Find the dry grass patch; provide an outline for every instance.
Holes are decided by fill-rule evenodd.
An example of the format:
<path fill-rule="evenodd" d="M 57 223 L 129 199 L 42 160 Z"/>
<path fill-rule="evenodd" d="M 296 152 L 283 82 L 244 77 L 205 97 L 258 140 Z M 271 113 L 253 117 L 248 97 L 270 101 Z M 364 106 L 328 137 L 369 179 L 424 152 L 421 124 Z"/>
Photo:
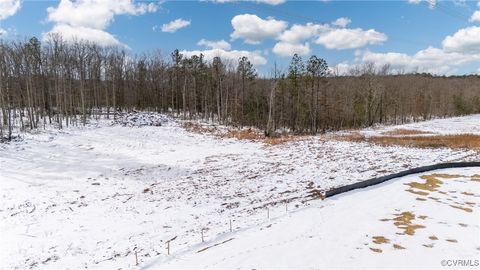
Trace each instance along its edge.
<path fill-rule="evenodd" d="M 434 133 L 426 131 L 419 130 L 403 129 L 396 129 L 388 131 L 382 133 L 382 135 L 401 136 L 415 135 L 430 134 L 434 134 Z"/>
<path fill-rule="evenodd" d="M 381 244 L 388 243 L 391 241 L 383 236 L 373 236 L 372 238 L 372 242 L 376 244 Z"/>
<path fill-rule="evenodd" d="M 213 128 L 209 128 L 205 127 L 198 123 L 192 122 L 183 122 L 182 125 L 183 128 L 190 132 L 201 134 L 210 133 L 212 133 L 217 129 Z"/>
<path fill-rule="evenodd" d="M 375 136 L 367 137 L 358 133 L 352 133 L 352 134 L 336 137 L 336 139 L 355 142 L 366 142 L 384 146 L 398 146 L 422 148 L 440 148 L 463 149 L 480 150 L 480 135 L 470 134 L 446 135 L 416 136 L 407 136 L 403 137 L 395 136 Z"/>
<path fill-rule="evenodd" d="M 413 224 L 412 220 L 415 220 L 415 215 L 410 212 L 403 212 L 399 214 L 396 214 L 396 217 L 392 220 L 394 220 L 394 225 L 398 228 L 403 230 L 405 234 L 409 235 L 411 236 L 415 234 L 415 230 L 423 228 L 425 228 L 425 226 L 416 224 Z"/>
<path fill-rule="evenodd" d="M 259 140 L 264 138 L 264 136 L 260 133 L 251 129 L 246 129 L 242 130 L 230 130 L 225 133 L 222 137 L 229 138 L 233 138 L 241 140 Z"/>

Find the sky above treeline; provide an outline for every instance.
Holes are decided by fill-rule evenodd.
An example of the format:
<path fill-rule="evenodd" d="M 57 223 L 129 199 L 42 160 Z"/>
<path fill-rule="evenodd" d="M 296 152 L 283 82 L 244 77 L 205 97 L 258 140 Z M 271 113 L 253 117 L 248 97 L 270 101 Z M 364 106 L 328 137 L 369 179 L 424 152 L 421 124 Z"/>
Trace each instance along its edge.
<path fill-rule="evenodd" d="M 186 56 L 203 53 L 208 60 L 217 55 L 235 62 L 240 56 L 247 56 L 262 75 L 269 76 L 275 64 L 281 69 L 286 70 L 293 54 L 297 53 L 305 59 L 312 55 L 324 58 L 332 69 L 340 73 L 366 62 L 375 62 L 378 66 L 389 64 L 392 70 L 400 72 L 426 72 L 441 75 L 480 74 L 480 1 L 474 0 L 439 1 L 433 0 L 365 1 L 338 1 L 330 0 L 305 1 L 261 0 L 239 1 L 234 0 L 174 1 L 92 0 L 38 1 L 34 0 L 0 0 L 0 38 L 6 40 L 24 40 L 36 35 L 42 42 L 47 42 L 50 33 L 60 33 L 65 40 L 84 39 L 105 46 L 120 45 L 133 54 L 139 54 L 159 49 L 166 58 L 175 49 L 179 49 Z"/>

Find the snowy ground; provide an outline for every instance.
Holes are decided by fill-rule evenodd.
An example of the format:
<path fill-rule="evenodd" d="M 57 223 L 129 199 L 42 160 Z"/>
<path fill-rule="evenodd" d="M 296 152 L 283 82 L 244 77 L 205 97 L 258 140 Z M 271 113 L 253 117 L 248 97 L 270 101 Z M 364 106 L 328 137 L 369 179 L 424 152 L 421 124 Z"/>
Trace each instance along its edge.
<path fill-rule="evenodd" d="M 424 135 L 435 135 L 433 134 L 442 135 L 465 134 L 480 134 L 480 115 L 478 114 L 473 115 L 440 119 L 436 119 L 428 121 L 418 122 L 400 125 L 392 126 L 379 126 L 372 128 L 362 130 L 360 133 L 367 136 L 380 135 L 392 131 L 399 129 L 413 130 L 418 131 L 432 133 Z"/>
<path fill-rule="evenodd" d="M 406 176 L 381 185 L 347 193 L 298 211 L 288 213 L 265 222 L 261 225 L 246 230 L 226 234 L 218 239 L 173 256 L 164 256 L 146 265 L 155 268 L 201 268 L 230 269 L 234 268 L 249 269 L 280 268 L 284 269 L 379 268 L 448 268 L 446 260 L 464 260 L 472 266 L 479 266 L 480 252 L 479 190 L 480 180 L 480 168 L 467 168 L 465 169 L 449 169 L 426 173 L 422 177 L 429 176 L 430 185 L 422 186 L 411 183 L 425 184 L 428 180 L 417 175 Z"/>
<path fill-rule="evenodd" d="M 230 219 L 235 232 L 264 223 L 268 212 L 272 218 L 285 212 L 286 206 L 290 211 L 313 205 L 310 211 L 323 205 L 317 200 L 319 191 L 418 166 L 447 161 L 479 161 L 480 154 L 474 151 L 443 149 L 420 149 L 376 146 L 365 143 L 342 142 L 329 140 L 324 137 L 313 137 L 276 146 L 267 146 L 259 142 L 241 141 L 187 132 L 175 122 L 162 117 L 151 126 L 147 124 L 154 116 L 135 120 L 143 125 L 114 124 L 104 121 L 82 128 L 71 128 L 60 131 L 49 130 L 27 135 L 20 141 L 0 145 L 0 268 L 26 268 L 30 267 L 57 268 L 73 267 L 132 268 L 135 264 L 135 250 L 140 264 L 159 263 L 166 255 L 166 240 L 177 237 L 171 244 L 171 255 L 184 253 L 199 245 L 203 228 L 205 241 L 216 240 L 230 230 Z M 463 123 L 479 122 L 480 116 L 476 115 Z M 439 122 L 431 122 L 432 130 Z"/>

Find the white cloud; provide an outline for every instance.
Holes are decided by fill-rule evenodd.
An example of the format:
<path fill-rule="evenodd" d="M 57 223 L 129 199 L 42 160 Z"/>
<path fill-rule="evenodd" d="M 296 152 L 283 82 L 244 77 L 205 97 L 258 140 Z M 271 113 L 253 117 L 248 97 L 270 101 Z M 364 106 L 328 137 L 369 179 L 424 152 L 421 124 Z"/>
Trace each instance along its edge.
<path fill-rule="evenodd" d="M 281 42 L 295 43 L 299 43 L 318 35 L 323 32 L 330 30 L 330 28 L 328 25 L 324 25 L 309 23 L 305 24 L 307 25 L 303 25 L 295 24 L 289 29 L 283 32 L 278 38 Z"/>
<path fill-rule="evenodd" d="M 197 45 L 202 46 L 204 46 L 210 49 L 217 49 L 230 50 L 231 46 L 229 43 L 224 40 L 212 41 L 204 39 L 201 39 L 197 44 Z"/>
<path fill-rule="evenodd" d="M 219 3 L 231 3 L 241 1 L 246 1 L 260 3 L 271 5 L 278 5 L 282 4 L 286 2 L 286 0 L 212 0 L 212 2 Z"/>
<path fill-rule="evenodd" d="M 472 15 L 469 20 L 471 22 L 480 22 L 480 10 L 476 10 L 478 11 L 475 11 Z"/>
<path fill-rule="evenodd" d="M 7 35 L 7 31 L 4 29 L 0 28 L 0 37 L 3 36 Z"/>
<path fill-rule="evenodd" d="M 21 7 L 21 3 L 20 0 L 0 0 L 0 20 L 2 20 L 14 15 L 15 14 L 16 14 Z"/>
<path fill-rule="evenodd" d="M 301 56 L 310 54 L 311 50 L 310 51 L 309 43 L 301 44 L 295 44 L 284 42 L 279 42 L 274 46 L 273 51 L 274 53 L 281 56 L 292 56 L 295 54 L 301 55 Z"/>
<path fill-rule="evenodd" d="M 138 16 L 150 12 L 154 12 L 158 9 L 158 5 L 154 2 L 150 3 L 136 3 L 132 0 L 79 0 L 75 1 L 67 0 L 61 0 L 57 7 L 51 7 L 47 8 L 47 21 L 55 23 L 53 29 L 49 32 L 42 34 L 46 40 L 50 33 L 61 34 L 66 41 L 76 39 L 80 39 L 97 43 L 103 46 L 108 46 L 114 44 L 122 44 L 112 35 L 104 30 L 113 22 L 115 15 L 129 15 Z"/>
<path fill-rule="evenodd" d="M 181 18 L 180 18 L 165 24 L 163 24 L 161 28 L 161 31 L 164 32 L 173 33 L 182 28 L 189 26 L 191 23 L 191 21 L 189 20 L 185 20 Z"/>
<path fill-rule="evenodd" d="M 342 18 L 339 18 L 333 22 L 332 23 L 333 25 L 341 27 L 346 27 L 349 23 L 350 25 L 351 21 L 350 19 L 345 17 L 340 17 Z"/>
<path fill-rule="evenodd" d="M 330 24 L 320 24 L 308 23 L 304 25 L 295 24 L 276 38 L 279 42 L 273 47 L 273 52 L 282 56 L 290 56 L 296 53 L 300 55 L 305 55 L 311 52 L 309 45 L 307 41 L 314 39 L 314 42 L 324 46 L 328 49 L 336 49 L 338 50 L 359 48 L 371 44 L 380 44 L 387 40 L 387 36 L 372 29 L 366 31 L 362 29 L 358 28 L 353 29 L 345 28 L 352 20 L 344 17 L 336 20 Z"/>
<path fill-rule="evenodd" d="M 427 4 L 428 4 L 429 8 L 433 9 L 434 8 L 437 6 L 438 2 L 438 0 L 408 0 L 408 3 L 416 5 L 420 4 L 424 2 Z"/>
<path fill-rule="evenodd" d="M 49 33 L 44 35 L 44 39 L 48 40 L 50 35 L 60 35 L 64 40 L 68 41 L 83 40 L 91 42 L 105 46 L 123 46 L 123 44 L 119 41 L 111 34 L 105 31 L 93 28 L 78 26 L 71 26 L 63 24 L 60 24 L 55 26 Z"/>
<path fill-rule="evenodd" d="M 401 53 L 375 53 L 368 51 L 360 53 L 357 57 L 357 60 L 364 62 L 368 61 L 373 62 L 379 65 L 389 64 L 393 69 L 402 70 L 418 70 L 420 72 L 426 72 L 436 74 L 448 74 L 453 72 L 458 68 L 464 65 L 480 61 L 480 54 L 474 55 L 467 55 L 455 52 L 446 52 L 440 48 L 429 47 L 419 51 L 413 55 L 409 55 Z"/>
<path fill-rule="evenodd" d="M 461 29 L 451 36 L 448 36 L 443 40 L 442 45 L 446 52 L 457 52 L 465 54 L 475 54 L 480 53 L 480 27 L 470 27 Z"/>
<path fill-rule="evenodd" d="M 255 15 L 251 14 L 245 14 L 241 15 L 238 15 L 231 19 L 231 23 L 235 31 L 230 35 L 233 40 L 240 39 L 244 39 L 245 42 L 249 44 L 258 44 L 262 41 L 268 38 L 276 38 L 286 29 L 288 24 L 286 22 L 273 19 L 274 18 L 269 17 L 265 20 Z"/>
<path fill-rule="evenodd" d="M 425 72 L 435 74 L 453 74 L 466 65 L 476 63 L 480 64 L 480 56 L 479 31 L 480 27 L 468 27 L 470 28 L 461 29 L 451 36 L 447 36 L 442 43 L 443 48 L 428 47 L 411 55 L 403 53 L 392 52 L 382 53 L 376 53 L 368 50 L 364 51 L 357 51 L 355 60 L 352 64 L 346 62 L 339 64 L 338 69 L 343 71 L 347 71 L 353 67 L 365 62 L 372 62 L 379 66 L 387 64 L 395 71 L 410 71 Z"/>
<path fill-rule="evenodd" d="M 358 28 L 352 29 L 347 29 L 343 28 L 341 29 L 335 29 L 326 33 L 321 35 L 314 43 L 323 45 L 329 49 L 336 49 L 338 50 L 359 48 L 365 46 L 369 44 L 381 44 L 387 40 L 387 36 L 384 34 L 376 31 L 372 29 L 366 31 L 362 29 Z"/>
<path fill-rule="evenodd" d="M 257 65 L 263 65 L 267 63 L 267 60 L 263 57 L 259 51 L 246 51 L 234 50 L 212 49 L 207 50 L 200 50 L 186 51 L 186 50 L 179 52 L 188 57 L 195 55 L 199 55 L 203 53 L 205 60 L 210 61 L 215 57 L 219 57 L 223 60 L 232 61 L 235 63 L 239 60 L 238 59 L 244 56 L 248 57 L 252 64 Z"/>

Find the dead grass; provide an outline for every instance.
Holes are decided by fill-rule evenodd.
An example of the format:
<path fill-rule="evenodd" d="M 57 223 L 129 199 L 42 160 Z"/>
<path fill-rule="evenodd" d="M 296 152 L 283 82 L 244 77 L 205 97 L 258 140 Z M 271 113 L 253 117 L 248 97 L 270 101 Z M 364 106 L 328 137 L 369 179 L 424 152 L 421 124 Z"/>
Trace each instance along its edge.
<path fill-rule="evenodd" d="M 190 132 L 201 134 L 210 133 L 212 133 L 217 129 L 213 128 L 209 128 L 205 127 L 198 123 L 192 122 L 183 122 L 182 125 L 183 128 Z"/>
<path fill-rule="evenodd" d="M 372 242 L 376 244 L 381 244 L 388 243 L 391 241 L 383 236 L 373 236 L 372 238 Z"/>
<path fill-rule="evenodd" d="M 411 135 L 431 134 L 435 134 L 434 133 L 426 131 L 419 130 L 403 129 L 396 129 L 388 131 L 382 133 L 382 135 L 398 136 Z"/>
<path fill-rule="evenodd" d="M 230 130 L 223 134 L 222 137 L 227 138 L 233 138 L 241 140 L 260 140 L 264 138 L 264 136 L 260 133 L 251 129 L 247 129 L 243 130 Z"/>
<path fill-rule="evenodd" d="M 423 228 L 425 228 L 425 226 L 411 223 L 415 220 L 415 215 L 410 212 L 403 212 L 399 214 L 396 214 L 396 216 L 393 220 L 395 221 L 394 224 L 396 227 L 403 230 L 405 234 L 409 235 L 413 235 L 415 234 L 415 230 Z"/>
<path fill-rule="evenodd" d="M 384 146 L 398 146 L 422 148 L 440 148 L 463 149 L 469 149 L 479 151 L 480 149 L 480 135 L 470 134 L 446 135 L 418 136 L 407 136 L 403 137 L 393 136 L 377 136 L 367 137 L 357 133 L 352 133 L 352 134 L 336 137 L 336 139 L 340 140 L 356 142 L 366 142 Z"/>
<path fill-rule="evenodd" d="M 266 137 L 262 131 L 257 129 L 252 128 L 244 129 L 230 129 L 225 132 L 223 132 L 214 127 L 206 127 L 199 123 L 193 122 L 184 122 L 182 125 L 183 128 L 190 132 L 201 134 L 209 134 L 223 138 L 232 138 L 240 140 L 244 140 L 260 142 L 270 146 L 279 145 L 294 141 L 305 139 L 305 136 L 296 136 L 284 134 L 280 134 L 276 137 Z"/>

